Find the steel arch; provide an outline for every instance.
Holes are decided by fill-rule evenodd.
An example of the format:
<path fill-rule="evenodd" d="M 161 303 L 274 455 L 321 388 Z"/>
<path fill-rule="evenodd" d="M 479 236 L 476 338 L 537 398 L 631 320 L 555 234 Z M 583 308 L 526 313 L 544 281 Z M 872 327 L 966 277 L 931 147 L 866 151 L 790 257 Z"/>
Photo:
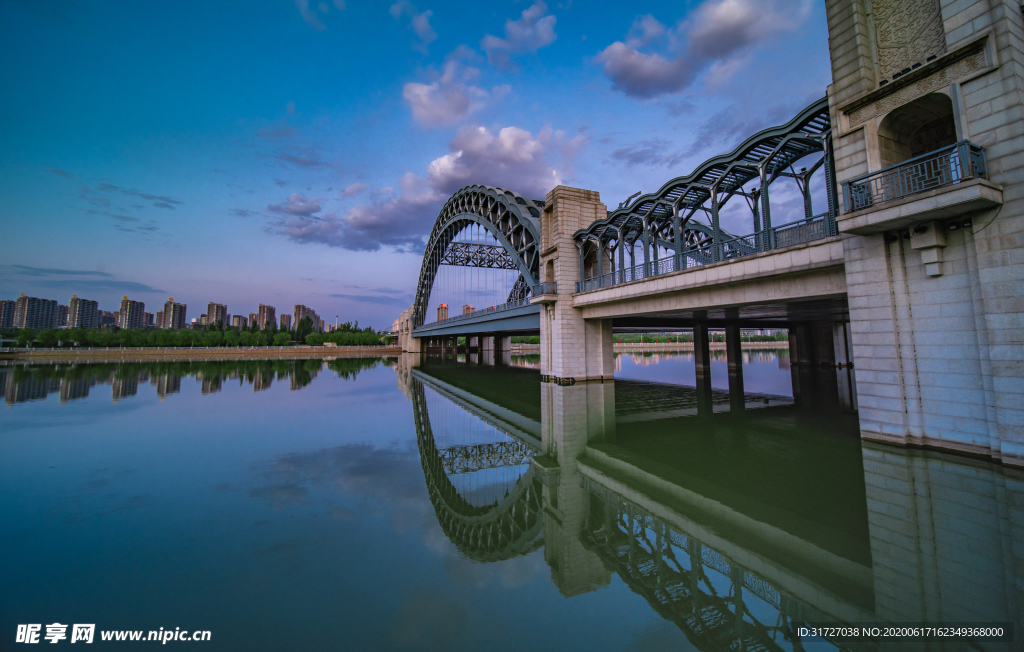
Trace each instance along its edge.
<path fill-rule="evenodd" d="M 468 225 L 475 223 L 485 227 L 511 257 L 527 287 L 537 284 L 539 275 L 539 217 L 544 205 L 543 201 L 527 199 L 509 190 L 481 185 L 472 185 L 460 189 L 449 198 L 440 212 L 428 239 L 419 276 L 414 303 L 413 328 L 423 325 L 433 283 L 442 260 L 457 234 Z"/>

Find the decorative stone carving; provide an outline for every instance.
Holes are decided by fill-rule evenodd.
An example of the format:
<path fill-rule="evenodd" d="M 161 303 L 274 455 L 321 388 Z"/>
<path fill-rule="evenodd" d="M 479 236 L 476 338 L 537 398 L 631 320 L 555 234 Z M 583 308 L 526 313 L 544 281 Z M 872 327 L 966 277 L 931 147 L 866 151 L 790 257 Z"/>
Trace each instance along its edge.
<path fill-rule="evenodd" d="M 942 56 L 946 51 L 944 29 L 938 0 L 876 0 L 873 4 L 876 41 L 879 61 L 879 79 L 889 79 L 895 73 L 916 63 L 924 63 L 930 55 Z"/>
<path fill-rule="evenodd" d="M 980 49 L 974 53 L 938 70 L 932 74 L 908 86 L 899 89 L 875 101 L 860 107 L 849 113 L 849 128 L 856 127 L 873 118 L 884 115 L 897 108 L 929 93 L 941 90 L 973 73 L 986 67 L 985 51 Z"/>

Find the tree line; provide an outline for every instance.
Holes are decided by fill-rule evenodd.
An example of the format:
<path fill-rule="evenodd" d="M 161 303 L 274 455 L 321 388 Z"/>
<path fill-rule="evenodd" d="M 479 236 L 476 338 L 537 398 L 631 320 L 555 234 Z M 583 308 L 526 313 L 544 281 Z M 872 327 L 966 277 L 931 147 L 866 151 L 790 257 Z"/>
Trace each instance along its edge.
<path fill-rule="evenodd" d="M 305 317 L 291 330 L 279 330 L 274 323 L 261 330 L 255 323 L 243 331 L 226 326 L 220 322 L 196 328 L 176 329 L 113 329 L 109 328 L 77 329 L 3 329 L 3 339 L 16 339 L 18 347 L 24 348 L 30 346 L 48 348 L 75 347 L 253 347 L 303 344 L 318 346 L 329 342 L 341 346 L 365 346 L 381 344 L 383 334 L 370 327 L 360 329 L 357 321 L 340 324 L 337 330 L 327 333 L 314 332 L 311 318 Z"/>

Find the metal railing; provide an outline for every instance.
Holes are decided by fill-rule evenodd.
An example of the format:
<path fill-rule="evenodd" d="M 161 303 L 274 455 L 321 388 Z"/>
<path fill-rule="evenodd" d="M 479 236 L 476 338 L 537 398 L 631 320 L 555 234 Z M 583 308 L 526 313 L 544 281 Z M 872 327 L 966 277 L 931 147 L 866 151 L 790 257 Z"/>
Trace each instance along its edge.
<path fill-rule="evenodd" d="M 756 233 L 724 240 L 718 243 L 711 243 L 654 261 L 596 276 L 576 283 L 576 292 L 584 292 L 693 268 L 715 262 L 727 261 L 765 251 L 804 243 L 834 235 L 830 230 L 830 217 L 827 212 Z"/>
<path fill-rule="evenodd" d="M 526 298 L 473 311 L 469 313 L 457 315 L 418 326 L 415 328 L 419 328 L 458 321 L 513 309 L 530 305 L 529 297 Z"/>
<path fill-rule="evenodd" d="M 545 294 L 557 294 L 557 286 L 556 282 L 548 281 L 546 282 L 542 282 L 532 287 L 532 296 L 536 297 Z"/>
<path fill-rule="evenodd" d="M 892 166 L 842 182 L 845 212 L 860 210 L 877 204 L 974 178 L 987 178 L 987 162 L 984 148 L 965 140 Z"/>

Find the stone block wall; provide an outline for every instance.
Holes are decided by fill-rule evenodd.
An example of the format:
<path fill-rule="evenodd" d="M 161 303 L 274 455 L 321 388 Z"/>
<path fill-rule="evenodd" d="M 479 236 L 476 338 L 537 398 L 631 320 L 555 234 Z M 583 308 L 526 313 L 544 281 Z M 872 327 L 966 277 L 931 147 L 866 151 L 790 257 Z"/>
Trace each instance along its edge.
<path fill-rule="evenodd" d="M 913 249 L 908 238 L 914 227 L 870 235 L 843 234 L 855 369 L 862 433 L 867 438 L 902 443 L 916 443 L 989 455 L 1009 463 L 1024 464 L 1024 19 L 1019 2 L 999 0 L 874 0 L 826 0 L 834 81 L 829 90 L 838 183 L 881 168 L 886 159 L 878 129 L 888 114 L 930 93 L 945 94 L 952 102 L 958 137 L 985 147 L 989 180 L 1002 188 L 1003 206 L 940 220 L 922 215 L 921 222 L 944 230 L 953 221 L 958 230 L 948 230 L 939 276 L 926 274 L 922 250 Z M 905 47 L 895 41 L 894 30 L 904 24 L 923 31 L 917 41 Z M 912 83 L 900 83 L 888 74 L 922 64 Z"/>

